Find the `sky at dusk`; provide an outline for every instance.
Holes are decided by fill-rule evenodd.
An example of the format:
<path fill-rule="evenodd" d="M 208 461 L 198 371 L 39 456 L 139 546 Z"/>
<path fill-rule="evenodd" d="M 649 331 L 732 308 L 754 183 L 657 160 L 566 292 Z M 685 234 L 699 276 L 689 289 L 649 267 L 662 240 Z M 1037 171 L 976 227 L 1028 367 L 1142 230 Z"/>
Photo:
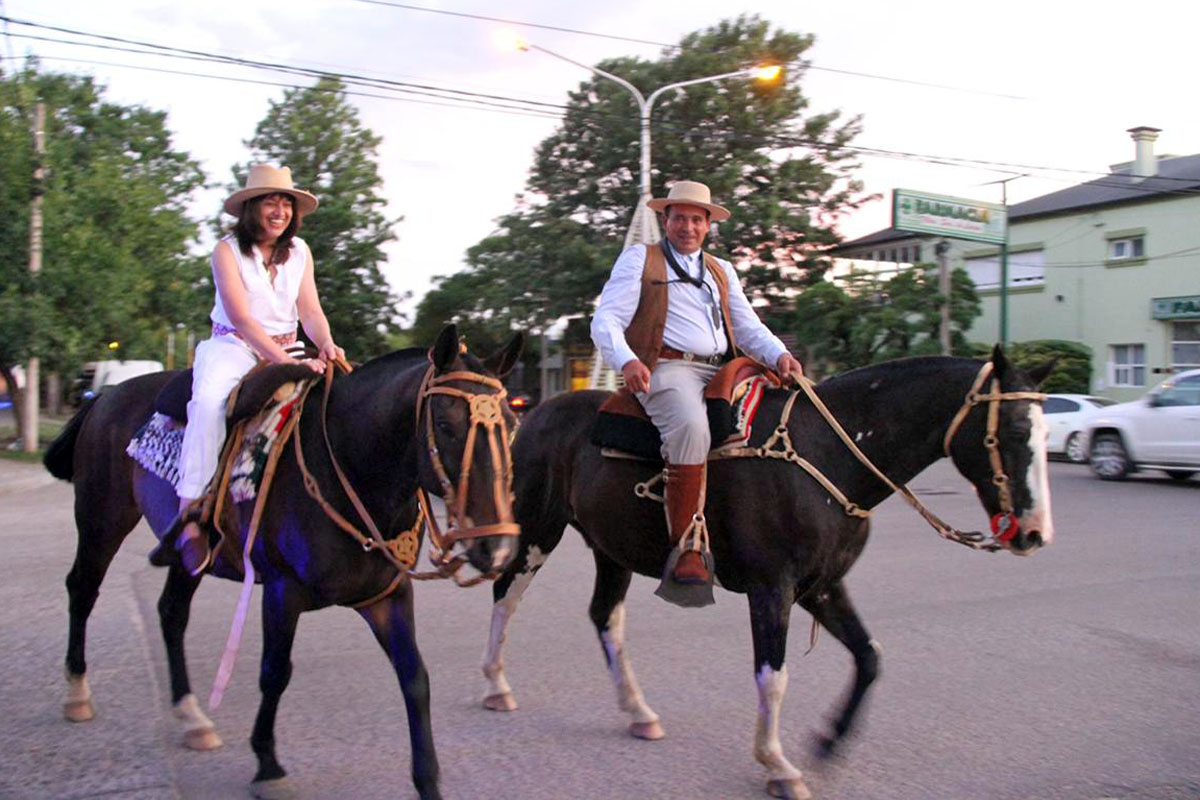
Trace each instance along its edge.
<path fill-rule="evenodd" d="M 967 3 L 942 0 L 908 3 L 862 0 L 846 3 L 768 0 L 754 4 L 622 0 L 578 5 L 538 0 L 415 0 L 407 5 L 665 43 L 743 13 L 756 13 L 780 29 L 816 35 L 802 87 L 814 110 L 862 114 L 864 131 L 855 144 L 887 153 L 863 153 L 858 177 L 883 197 L 838 224 L 848 239 L 888 226 L 890 189 L 901 187 L 999 202 L 998 179 L 1029 173 L 1009 184 L 1009 201 L 1018 201 L 1097 177 L 1115 163 L 1133 159 L 1133 145 L 1125 129 L 1143 125 L 1162 128 L 1156 152 L 1180 155 L 1200 152 L 1200 107 L 1188 93 L 1200 6 L 1192 2 L 1041 2 Z M 527 40 L 586 64 L 617 56 L 658 57 L 660 46 L 349 0 L 293 0 L 287 3 L 235 0 L 0 0 L 0 13 L 18 20 L 226 55 L 556 104 L 591 73 L 536 52 L 507 52 L 494 44 L 496 30 L 511 27 Z M 467 248 L 491 232 L 523 189 L 536 145 L 557 127 L 556 118 L 464 105 L 410 94 L 404 97 L 350 97 L 365 125 L 384 138 L 377 157 L 390 216 L 402 216 L 383 271 L 398 291 L 423 295 L 433 276 L 458 270 Z M 194 156 L 214 183 L 228 182 L 232 166 L 250 156 L 244 144 L 283 87 L 270 85 L 314 82 L 257 70 L 22 38 L 28 35 L 75 40 L 79 37 L 9 23 L 1 56 L 42 57 L 44 70 L 90 74 L 107 87 L 107 99 L 166 111 L 178 147 Z M 209 217 L 224 195 L 216 189 L 196 194 L 194 216 Z"/>

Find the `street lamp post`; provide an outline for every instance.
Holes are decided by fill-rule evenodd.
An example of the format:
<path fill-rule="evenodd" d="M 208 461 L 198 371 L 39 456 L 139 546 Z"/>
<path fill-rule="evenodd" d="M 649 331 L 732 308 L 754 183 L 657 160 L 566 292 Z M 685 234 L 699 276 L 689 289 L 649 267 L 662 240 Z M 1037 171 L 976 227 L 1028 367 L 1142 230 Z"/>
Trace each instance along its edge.
<path fill-rule="evenodd" d="M 651 197 L 651 133 L 650 128 L 651 114 L 655 101 L 666 91 L 704 83 L 710 83 L 737 77 L 751 77 L 766 81 L 774 80 L 782 69 L 777 65 L 758 66 L 726 73 L 671 83 L 658 88 L 645 97 L 636 86 L 621 77 L 587 64 L 572 59 L 538 45 L 518 40 L 516 46 L 522 50 L 535 50 L 590 71 L 621 86 L 632 95 L 638 107 L 640 120 L 639 197 L 625 242 L 625 248 L 638 243 L 653 244 L 659 240 L 659 230 L 654 216 L 645 205 Z"/>

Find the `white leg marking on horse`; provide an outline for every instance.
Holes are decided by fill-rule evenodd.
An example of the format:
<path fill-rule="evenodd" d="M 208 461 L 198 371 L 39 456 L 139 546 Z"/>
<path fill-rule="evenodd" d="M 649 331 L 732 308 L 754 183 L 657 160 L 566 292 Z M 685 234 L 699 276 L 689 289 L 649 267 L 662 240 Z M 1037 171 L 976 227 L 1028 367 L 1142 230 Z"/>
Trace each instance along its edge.
<path fill-rule="evenodd" d="M 1029 408 L 1030 430 L 1029 446 L 1032 451 L 1032 458 L 1028 472 L 1025 478 L 1032 497 L 1032 507 L 1018 520 L 1022 530 L 1036 530 L 1040 532 L 1044 544 L 1049 545 L 1053 538 L 1053 523 L 1051 511 L 1051 500 L 1048 477 L 1047 452 L 1047 443 L 1048 429 L 1041 406 L 1031 403 Z"/>
<path fill-rule="evenodd" d="M 533 579 L 536 569 L 546 562 L 547 556 L 536 546 L 529 549 L 524 570 L 515 577 L 504 597 L 494 604 L 488 640 L 483 658 L 482 670 L 489 685 L 483 704 L 491 710 L 512 711 L 518 708 L 504 673 L 503 656 L 503 647 L 506 637 L 506 629 L 524 593 Z"/>
<path fill-rule="evenodd" d="M 607 623 L 607 630 L 600 635 L 606 652 L 610 675 L 617 693 L 619 709 L 632 714 L 631 732 L 636 738 L 651 739 L 661 739 L 663 734 L 659 721 L 659 716 L 647 705 L 625 650 L 625 605 L 622 601 L 613 608 Z"/>
<path fill-rule="evenodd" d="M 71 722 L 84 722 L 93 719 L 95 714 L 90 687 L 88 683 L 86 675 L 77 675 L 67 672 L 66 677 L 68 684 L 67 697 L 63 705 L 64 717 Z"/>
<path fill-rule="evenodd" d="M 209 750 L 222 746 L 223 742 L 216 733 L 214 724 L 202 710 L 194 694 L 187 694 L 173 707 L 173 714 L 180 721 L 185 747 L 196 750 Z"/>
<path fill-rule="evenodd" d="M 791 764 L 783 754 L 779 736 L 779 722 L 780 712 L 788 681 L 786 664 L 777 672 L 765 663 L 755 676 L 759 694 L 759 704 L 755 735 L 754 753 L 756 760 L 768 769 L 768 789 L 774 796 L 788 796 L 776 794 L 774 787 L 801 781 L 802 772 Z"/>

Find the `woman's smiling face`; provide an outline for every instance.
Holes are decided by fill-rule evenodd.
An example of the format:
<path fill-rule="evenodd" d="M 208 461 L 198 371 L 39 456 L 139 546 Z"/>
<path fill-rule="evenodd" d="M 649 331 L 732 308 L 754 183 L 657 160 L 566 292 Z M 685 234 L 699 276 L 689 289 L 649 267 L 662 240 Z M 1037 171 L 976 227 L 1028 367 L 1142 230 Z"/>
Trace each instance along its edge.
<path fill-rule="evenodd" d="M 291 222 L 294 211 L 294 200 L 290 195 L 282 193 L 274 193 L 264 197 L 259 204 L 257 212 L 259 225 L 267 240 L 272 241 L 279 238 L 286 230 Z"/>

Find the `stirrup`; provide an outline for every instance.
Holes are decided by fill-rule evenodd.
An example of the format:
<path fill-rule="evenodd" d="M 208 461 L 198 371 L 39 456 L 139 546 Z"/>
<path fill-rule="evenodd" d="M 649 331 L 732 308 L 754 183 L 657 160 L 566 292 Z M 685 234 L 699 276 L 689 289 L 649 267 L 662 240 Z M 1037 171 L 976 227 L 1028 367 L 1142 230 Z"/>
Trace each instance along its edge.
<path fill-rule="evenodd" d="M 193 503 L 179 513 L 154 547 L 148 554 L 150 565 L 158 567 L 168 567 L 180 563 L 178 552 L 175 548 L 175 544 L 184 527 L 190 522 L 201 524 L 203 516 L 203 501 L 198 501 Z"/>

